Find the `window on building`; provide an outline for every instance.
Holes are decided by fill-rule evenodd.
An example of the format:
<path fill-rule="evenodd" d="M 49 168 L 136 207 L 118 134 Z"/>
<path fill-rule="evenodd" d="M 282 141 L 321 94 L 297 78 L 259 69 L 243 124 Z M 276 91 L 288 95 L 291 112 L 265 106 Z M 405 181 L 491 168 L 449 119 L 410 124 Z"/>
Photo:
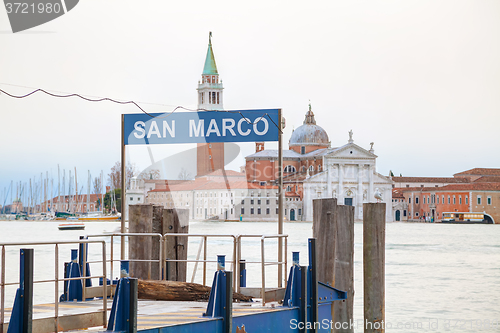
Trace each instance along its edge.
<path fill-rule="evenodd" d="M 301 146 L 301 154 L 305 154 L 305 146 Z"/>
<path fill-rule="evenodd" d="M 130 201 L 133 201 L 133 197 L 130 197 Z"/>
<path fill-rule="evenodd" d="M 266 182 L 265 181 L 261 181 L 260 184 L 260 186 L 265 186 L 266 184 Z"/>
<path fill-rule="evenodd" d="M 254 213 L 254 208 L 252 207 L 251 206 L 250 213 L 251 214 L 253 215 Z"/>
<path fill-rule="evenodd" d="M 419 202 L 419 197 L 416 197 L 415 199 L 415 203 L 418 204 Z"/>
<path fill-rule="evenodd" d="M 284 211 L 285 217 L 287 214 L 287 209 L 285 209 Z"/>
<path fill-rule="evenodd" d="M 451 204 L 451 199 L 449 195 L 448 198 L 448 204 Z"/>
<path fill-rule="evenodd" d="M 270 204 L 270 200 L 268 198 L 266 201 L 267 206 L 268 205 Z"/>
<path fill-rule="evenodd" d="M 220 104 L 219 93 L 218 91 L 217 94 L 217 104 Z"/>
<path fill-rule="evenodd" d="M 251 199 L 250 204 L 254 204 L 254 199 Z"/>
<path fill-rule="evenodd" d="M 266 208 L 266 215 L 270 215 L 270 208 Z"/>
<path fill-rule="evenodd" d="M 302 166 L 302 172 L 305 172 L 306 171 L 306 167 L 304 166 Z"/>
<path fill-rule="evenodd" d="M 244 213 L 244 208 L 242 206 L 241 211 L 242 216 Z"/>
<path fill-rule="evenodd" d="M 480 205 L 481 205 L 482 200 L 481 202 L 481 196 L 477 196 L 477 204 Z"/>
<path fill-rule="evenodd" d="M 286 191 L 287 192 L 291 192 L 292 191 L 291 186 L 287 186 Z"/>
<path fill-rule="evenodd" d="M 298 215 L 302 215 L 302 209 L 299 208 L 298 211 Z"/>
<path fill-rule="evenodd" d="M 409 197 L 408 200 L 409 204 L 411 204 L 411 197 Z"/>
<path fill-rule="evenodd" d="M 244 203 L 244 199 L 242 199 L 241 202 L 242 206 Z"/>
<path fill-rule="evenodd" d="M 455 206 L 456 203 L 456 199 L 454 195 L 453 197 L 453 203 Z"/>
<path fill-rule="evenodd" d="M 468 206 L 468 196 L 466 196 L 465 198 L 465 202 Z"/>
<path fill-rule="evenodd" d="M 230 209 L 230 213 L 232 216 L 233 212 L 233 208 Z"/>
<path fill-rule="evenodd" d="M 309 168 L 310 173 L 311 172 L 314 172 L 314 167 L 312 164 Z"/>
<path fill-rule="evenodd" d="M 260 215 L 261 214 L 261 210 L 260 206 L 257 210 L 257 214 Z"/>
<path fill-rule="evenodd" d="M 212 92 L 212 104 L 216 104 L 216 92 Z"/>
<path fill-rule="evenodd" d="M 284 173 L 294 173 L 296 172 L 296 168 L 295 167 L 291 165 L 287 165 L 284 169 Z"/>
<path fill-rule="evenodd" d="M 403 212 L 403 216 L 406 217 L 407 216 L 407 212 L 405 209 Z"/>
<path fill-rule="evenodd" d="M 418 211 L 417 213 L 416 211 L 415 216 L 418 217 L 419 215 Z"/>
<path fill-rule="evenodd" d="M 436 197 L 437 201 L 437 204 L 441 203 L 440 202 L 439 196 Z"/>
<path fill-rule="evenodd" d="M 487 198 L 487 205 L 491 205 L 492 201 L 492 199 L 489 195 Z"/>
<path fill-rule="evenodd" d="M 260 205 L 261 203 L 261 199 L 258 199 L 257 201 L 257 205 L 258 203 Z"/>
<path fill-rule="evenodd" d="M 409 184 L 406 184 L 406 187 L 409 188 Z"/>
<path fill-rule="evenodd" d="M 463 197 L 459 196 L 459 203 L 461 206 L 462 202 L 462 198 Z"/>

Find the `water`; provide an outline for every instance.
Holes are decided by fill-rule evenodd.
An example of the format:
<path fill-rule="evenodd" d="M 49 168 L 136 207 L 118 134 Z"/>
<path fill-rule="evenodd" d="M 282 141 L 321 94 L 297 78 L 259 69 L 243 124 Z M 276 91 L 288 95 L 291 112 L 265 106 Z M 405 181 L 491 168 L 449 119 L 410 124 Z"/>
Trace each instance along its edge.
<path fill-rule="evenodd" d="M 393 332 L 500 332 L 500 225 L 462 225 L 391 223 L 386 226 L 386 331 Z M 45 240 L 77 239 L 79 235 L 112 232 L 119 226 L 119 222 L 88 222 L 85 231 L 58 231 L 56 222 L 5 222 L 0 222 L 0 243 Z M 225 234 L 277 234 L 277 223 L 255 223 L 191 222 L 190 233 Z M 362 264 L 362 223 L 355 223 L 355 249 L 354 264 L 355 284 L 354 319 L 359 321 L 355 331 L 362 332 L 363 305 Z M 284 233 L 289 235 L 288 244 L 288 261 L 291 262 L 291 251 L 301 251 L 301 265 L 307 265 L 307 238 L 312 236 L 312 223 L 284 223 Z M 36 246 L 35 251 L 35 279 L 49 279 L 54 277 L 54 247 Z M 217 254 L 227 254 L 227 261 L 232 260 L 232 241 L 226 238 L 209 240 L 207 258 L 215 260 Z M 6 274 L 8 283 L 18 281 L 19 252 L 17 248 L 6 248 L 7 263 Z M 55 295 L 54 283 L 35 284 L 35 303 L 53 302 Z M 242 256 L 249 261 L 257 261 L 260 257 L 260 239 L 248 239 L 243 242 Z M 260 286 L 261 271 L 259 264 L 248 264 L 248 286 Z M 276 284 L 277 269 L 270 265 L 266 270 L 266 285 L 272 286 Z M 189 259 L 195 259 L 198 249 L 200 238 L 191 238 L 189 242 Z M 267 240 L 266 259 L 271 261 L 276 255 L 276 240 Z M 69 260 L 70 246 L 60 246 L 60 264 Z M 91 246 L 89 260 L 100 260 L 100 246 Z M 11 307 L 15 286 L 6 289 L 6 307 Z M 209 264 L 207 283 L 212 279 L 215 264 Z M 100 274 L 101 264 L 93 264 L 91 268 L 93 274 Z M 188 265 L 188 282 L 192 278 L 193 263 Z M 200 264 L 195 279 L 200 284 L 202 277 Z M 119 243 L 114 242 L 115 258 L 119 258 Z M 113 275 L 118 276 L 116 264 Z M 226 264 L 227 269 L 232 269 L 231 264 Z M 62 292 L 62 284 L 58 289 L 58 293 Z"/>

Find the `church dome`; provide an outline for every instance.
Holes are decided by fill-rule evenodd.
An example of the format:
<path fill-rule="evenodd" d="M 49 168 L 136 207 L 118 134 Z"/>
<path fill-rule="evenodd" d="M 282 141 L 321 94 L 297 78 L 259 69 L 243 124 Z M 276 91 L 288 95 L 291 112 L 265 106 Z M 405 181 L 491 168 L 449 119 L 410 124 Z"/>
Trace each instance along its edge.
<path fill-rule="evenodd" d="M 306 114 L 303 124 L 293 131 L 289 143 L 289 147 L 296 146 L 304 146 L 308 145 L 321 146 L 329 146 L 329 139 L 327 134 L 325 130 L 321 127 L 317 125 L 315 120 L 314 115 L 311 109 L 311 105 L 309 105 L 309 110 Z"/>

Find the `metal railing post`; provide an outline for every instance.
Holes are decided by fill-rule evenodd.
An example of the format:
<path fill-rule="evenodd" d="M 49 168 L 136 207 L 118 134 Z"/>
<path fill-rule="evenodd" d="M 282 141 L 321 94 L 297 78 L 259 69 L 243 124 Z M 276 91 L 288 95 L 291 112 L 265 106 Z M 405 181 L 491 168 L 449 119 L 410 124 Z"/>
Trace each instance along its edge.
<path fill-rule="evenodd" d="M 207 251 L 207 236 L 204 236 L 204 253 L 203 270 L 203 285 L 207 286 L 206 285 L 206 269 Z"/>
<path fill-rule="evenodd" d="M 4 333 L 4 321 L 5 309 L 4 305 L 5 301 L 5 246 L 2 246 L 1 263 L 1 271 L 0 292 L 1 301 L 0 318 L 0 332 Z"/>
<path fill-rule="evenodd" d="M 104 241 L 102 244 L 103 275 L 103 326 L 105 329 L 107 326 L 107 281 L 106 258 L 106 245 Z M 112 283 L 112 277 L 111 275 L 110 283 Z M 113 244 L 110 245 L 113 246 Z"/>
<path fill-rule="evenodd" d="M 262 236 L 261 241 L 261 259 L 262 279 L 262 305 L 265 305 L 265 257 L 264 242 L 265 238 L 266 237 Z"/>
<path fill-rule="evenodd" d="M 56 332 L 57 332 L 59 325 L 59 316 L 58 312 L 59 308 L 59 302 L 58 304 L 59 299 L 59 295 L 58 286 L 59 281 L 58 277 L 59 273 L 59 263 L 58 257 L 59 253 L 58 244 L 55 244 L 55 320 L 54 324 L 55 326 L 54 328 Z"/>

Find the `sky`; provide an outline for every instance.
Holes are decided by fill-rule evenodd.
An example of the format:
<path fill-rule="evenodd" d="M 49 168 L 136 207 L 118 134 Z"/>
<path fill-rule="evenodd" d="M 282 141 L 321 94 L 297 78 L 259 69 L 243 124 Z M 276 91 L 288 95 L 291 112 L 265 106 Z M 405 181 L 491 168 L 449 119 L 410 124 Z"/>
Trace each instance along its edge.
<path fill-rule="evenodd" d="M 498 148 L 500 141 L 500 2 L 496 0 L 388 1 L 258 1 L 246 2 L 224 1 L 174 1 L 84 0 L 69 12 L 53 21 L 19 33 L 12 33 L 5 9 L 0 8 L 0 89 L 22 96 L 39 87 L 54 93 L 77 93 L 89 97 L 104 97 L 135 101 L 148 112 L 169 112 L 177 106 L 195 109 L 197 105 L 197 84 L 201 77 L 207 49 L 209 31 L 213 33 L 212 42 L 219 73 L 224 85 L 224 109 L 282 108 L 287 125 L 284 132 L 285 149 L 292 130 L 301 125 L 310 102 L 318 124 L 326 130 L 333 147 L 345 145 L 352 128 L 354 143 L 366 149 L 374 142 L 378 173 L 408 176 L 448 176 L 475 167 L 500 168 Z M 43 173 L 57 180 L 57 170 L 77 170 L 79 184 L 86 184 L 88 171 L 95 177 L 103 170 L 105 176 L 120 158 L 120 114 L 141 112 L 136 107 L 105 102 L 90 102 L 75 98 L 57 98 L 38 93 L 27 98 L 15 99 L 0 93 L 0 201 L 12 181 L 26 183 Z M 147 153 L 130 151 L 129 157 L 139 170 L 146 164 Z M 156 161 L 172 154 L 172 147 L 159 146 L 154 149 Z M 234 166 L 243 163 L 244 148 Z"/>

